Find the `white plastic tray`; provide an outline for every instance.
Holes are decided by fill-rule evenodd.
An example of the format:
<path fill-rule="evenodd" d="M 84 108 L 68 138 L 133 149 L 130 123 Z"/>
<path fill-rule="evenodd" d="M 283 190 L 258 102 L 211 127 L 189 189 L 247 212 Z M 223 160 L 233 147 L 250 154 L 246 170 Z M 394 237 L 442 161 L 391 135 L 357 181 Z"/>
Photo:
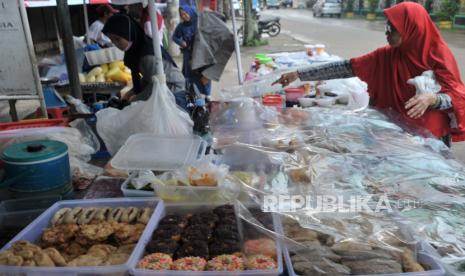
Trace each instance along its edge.
<path fill-rule="evenodd" d="M 58 275 L 127 275 L 132 262 L 139 259 L 143 252 L 148 241 L 149 241 L 159 219 L 160 213 L 164 208 L 162 202 L 155 198 L 141 198 L 137 199 L 119 198 L 114 199 L 76 200 L 59 201 L 52 206 L 24 229 L 19 234 L 3 247 L 1 251 L 3 251 L 10 247 L 15 241 L 22 240 L 26 240 L 35 243 L 40 239 L 43 229 L 48 227 L 53 216 L 57 211 L 63 208 L 108 206 L 111 207 L 127 207 L 131 206 L 140 207 L 150 207 L 154 209 L 152 216 L 136 246 L 126 264 L 113 266 L 74 267 L 28 267 L 0 266 L 0 275 L 45 275 L 43 276 Z"/>
<path fill-rule="evenodd" d="M 154 191 L 149 191 L 132 189 L 128 188 L 129 183 L 131 182 L 134 176 L 132 175 L 134 174 L 130 174 L 129 176 L 124 182 L 121 186 L 121 190 L 124 196 L 127 197 L 151 197 L 155 196 Z"/>
<path fill-rule="evenodd" d="M 111 164 L 114 168 L 131 171 L 138 170 L 169 171 L 177 169 L 201 159 L 202 159 L 208 144 L 198 136 L 184 137 L 162 137 L 151 134 L 136 134 L 129 137 L 129 138 L 113 158 Z"/>
<path fill-rule="evenodd" d="M 123 60 L 124 58 L 124 52 L 120 50 L 116 47 L 110 47 L 108 48 L 91 51 L 86 52 L 84 53 L 86 57 L 89 64 L 90 65 L 99 65 L 109 63 L 116 61 Z"/>
<path fill-rule="evenodd" d="M 257 270 L 231 271 L 225 271 L 221 272 L 215 271 L 201 271 L 197 272 L 189 271 L 190 272 L 182 271 L 163 271 L 151 270 L 137 269 L 137 265 L 142 256 L 137 260 L 132 259 L 131 268 L 131 273 L 135 276 L 149 276 L 153 275 L 160 276 L 184 276 L 188 275 L 199 276 L 241 276 L 278 276 L 283 270 L 283 265 L 282 252 L 278 242 L 276 243 L 278 268 L 274 270 Z M 156 223 L 168 213 L 190 213 L 200 211 L 206 211 L 211 210 L 215 207 L 223 204 L 191 204 L 177 203 L 171 204 L 167 204 L 163 204 L 159 219 Z M 238 206 L 236 204 L 236 214 L 238 218 L 238 223 L 240 223 L 240 219 L 237 213 Z M 144 240 L 145 244 L 142 246 L 145 248 L 149 241 Z M 241 227 L 239 227 L 239 233 L 242 237 Z"/>

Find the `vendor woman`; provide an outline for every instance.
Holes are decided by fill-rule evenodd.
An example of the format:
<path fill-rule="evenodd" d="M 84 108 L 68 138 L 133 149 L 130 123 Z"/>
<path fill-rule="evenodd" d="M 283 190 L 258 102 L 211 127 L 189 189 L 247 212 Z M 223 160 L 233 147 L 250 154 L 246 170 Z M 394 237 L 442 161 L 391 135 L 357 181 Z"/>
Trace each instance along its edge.
<path fill-rule="evenodd" d="M 298 78 L 304 81 L 324 80 L 342 78 L 358 77 L 367 83 L 370 101 L 373 106 L 382 110 L 391 110 L 397 113 L 407 126 L 411 125 L 417 128 L 429 130 L 434 136 L 443 140 L 446 145 L 450 146 L 451 141 L 465 141 L 465 87 L 462 82 L 456 60 L 426 11 L 420 4 L 409 2 L 403 2 L 384 11 L 388 21 L 386 27 L 386 34 L 389 45 L 378 49 L 366 55 L 341 62 L 334 62 L 319 66 L 306 68 L 291 73 L 285 74 L 276 82 L 286 86 Z M 432 70 L 438 82 L 442 88 L 439 94 L 429 94 L 415 95 L 415 87 L 406 83 L 410 79 L 419 75 L 428 70 Z"/>
<path fill-rule="evenodd" d="M 131 100 L 147 100 L 150 96 L 152 92 L 152 76 L 157 75 L 156 60 L 153 47 L 152 39 L 147 36 L 137 22 L 127 15 L 117 14 L 109 18 L 103 29 L 103 33 L 108 36 L 116 47 L 125 52 L 124 57 L 124 62 L 131 70 L 134 89 L 124 97 Z M 160 45 L 162 52 L 162 59 L 167 86 L 175 96 L 177 104 L 182 108 L 186 108 L 185 85 L 185 80 L 181 71 L 167 51 Z"/>

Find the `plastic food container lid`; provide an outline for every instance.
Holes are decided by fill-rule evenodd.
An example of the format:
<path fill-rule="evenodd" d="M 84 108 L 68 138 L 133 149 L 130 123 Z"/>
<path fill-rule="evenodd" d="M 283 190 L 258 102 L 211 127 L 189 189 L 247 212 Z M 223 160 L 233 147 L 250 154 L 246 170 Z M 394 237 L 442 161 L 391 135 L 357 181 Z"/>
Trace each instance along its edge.
<path fill-rule="evenodd" d="M 198 136 L 180 137 L 162 137 L 151 134 L 136 134 L 131 136 L 112 159 L 111 164 L 115 169 L 130 170 L 143 170 L 166 171 L 171 171 L 192 163 L 197 160 L 202 159 L 208 144 Z"/>
<path fill-rule="evenodd" d="M 58 158 L 67 153 L 68 152 L 68 148 L 66 144 L 62 142 L 51 140 L 37 140 L 18 144 L 14 144 L 6 148 L 1 155 L 1 159 L 7 163 L 11 162 L 18 163 L 32 162 L 39 161 L 46 161 L 52 158 Z"/>

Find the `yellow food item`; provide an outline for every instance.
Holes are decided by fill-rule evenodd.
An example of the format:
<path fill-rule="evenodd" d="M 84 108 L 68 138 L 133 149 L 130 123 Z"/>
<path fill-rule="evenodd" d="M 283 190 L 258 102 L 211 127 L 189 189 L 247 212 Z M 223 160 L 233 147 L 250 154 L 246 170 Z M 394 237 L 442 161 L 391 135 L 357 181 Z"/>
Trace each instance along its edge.
<path fill-rule="evenodd" d="M 114 68 L 118 68 L 122 70 L 124 70 L 125 66 L 123 61 L 117 61 L 110 63 L 109 68 L 110 70 Z"/>
<path fill-rule="evenodd" d="M 87 75 L 88 78 L 93 76 L 96 77 L 98 77 L 96 76 L 102 73 L 102 68 L 100 67 L 96 67 L 92 69 Z"/>
<path fill-rule="evenodd" d="M 89 74 L 86 78 L 86 80 L 88 83 L 92 83 L 96 82 L 96 77 L 94 76 L 89 76 Z"/>
<path fill-rule="evenodd" d="M 96 82 L 101 82 L 99 83 L 105 82 L 105 77 L 103 73 L 99 74 L 96 78 Z"/>
<path fill-rule="evenodd" d="M 100 66 L 102 70 L 102 73 L 105 74 L 109 71 L 109 65 L 107 64 L 104 64 L 100 65 Z"/>
<path fill-rule="evenodd" d="M 84 74 L 83 73 L 79 73 L 79 79 L 80 83 L 85 83 L 86 82 L 86 78 Z"/>
<path fill-rule="evenodd" d="M 125 67 L 123 71 L 128 74 L 131 74 L 131 70 L 127 67 Z"/>
<path fill-rule="evenodd" d="M 126 83 L 131 79 L 127 76 L 129 75 L 125 73 L 119 68 L 114 68 L 110 70 L 106 76 L 108 78 L 109 78 L 114 81 Z"/>

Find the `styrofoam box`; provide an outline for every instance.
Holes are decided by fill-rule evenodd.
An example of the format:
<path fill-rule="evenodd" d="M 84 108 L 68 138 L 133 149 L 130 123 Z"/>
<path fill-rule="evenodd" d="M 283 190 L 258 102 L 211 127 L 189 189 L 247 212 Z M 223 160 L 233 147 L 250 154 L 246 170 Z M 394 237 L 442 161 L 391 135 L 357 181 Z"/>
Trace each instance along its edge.
<path fill-rule="evenodd" d="M 204 276 L 276 276 L 283 272 L 283 266 L 282 251 L 278 243 L 276 243 L 277 253 L 277 260 L 278 268 L 274 270 L 255 270 L 233 271 L 200 271 L 196 272 L 192 271 L 163 271 L 139 269 L 137 267 L 138 262 L 143 256 L 143 252 L 138 251 L 138 258 L 132 259 L 131 268 L 131 274 L 138 276 L 179 276 L 183 275 Z M 206 211 L 212 210 L 212 209 L 223 204 L 200 204 L 174 203 L 163 204 L 159 219 L 163 218 L 168 213 L 176 213 L 183 214 Z M 240 223 L 240 219 L 237 211 L 239 206 L 235 205 L 236 211 L 236 215 L 238 219 L 238 223 Z M 148 244 L 149 240 L 144 240 L 143 249 Z M 239 229 L 239 233 L 242 238 L 242 231 L 240 226 Z M 155 223 L 158 225 L 159 220 Z"/>
<path fill-rule="evenodd" d="M 44 275 L 44 276 L 57 275 L 127 275 L 130 267 L 129 264 L 135 261 L 137 257 L 142 254 L 148 241 L 149 241 L 159 219 L 160 213 L 163 209 L 163 202 L 155 198 L 140 198 L 136 199 L 122 198 L 114 198 L 110 199 L 74 200 L 59 201 L 52 206 L 24 229 L 1 250 L 3 251 L 10 247 L 15 241 L 22 240 L 26 240 L 34 243 L 38 242 L 44 229 L 50 226 L 50 222 L 56 212 L 62 208 L 87 207 L 149 207 L 154 209 L 152 216 L 136 246 L 126 264 L 111 266 L 75 267 L 28 267 L 0 266 L 0 275 Z"/>
<path fill-rule="evenodd" d="M 124 52 L 115 47 L 110 47 L 108 48 L 91 51 L 85 52 L 85 55 L 90 65 L 99 65 L 109 63 L 116 61 L 123 60 L 124 56 Z"/>
<path fill-rule="evenodd" d="M 417 250 L 417 257 L 419 262 L 430 266 L 431 270 L 426 271 L 422 272 L 413 272 L 394 274 L 375 274 L 378 276 L 445 276 L 445 271 L 440 264 L 425 252 L 421 250 Z M 289 251 L 285 243 L 281 241 L 281 245 L 288 273 L 289 276 L 301 276 L 295 273 L 291 259 Z M 278 217 L 275 217 L 275 220 L 278 225 L 277 228 L 280 234 L 284 234 L 284 230 L 281 221 Z M 360 275 L 363 276 L 375 276 L 375 275 Z M 403 233 L 410 236 L 408 232 Z"/>

